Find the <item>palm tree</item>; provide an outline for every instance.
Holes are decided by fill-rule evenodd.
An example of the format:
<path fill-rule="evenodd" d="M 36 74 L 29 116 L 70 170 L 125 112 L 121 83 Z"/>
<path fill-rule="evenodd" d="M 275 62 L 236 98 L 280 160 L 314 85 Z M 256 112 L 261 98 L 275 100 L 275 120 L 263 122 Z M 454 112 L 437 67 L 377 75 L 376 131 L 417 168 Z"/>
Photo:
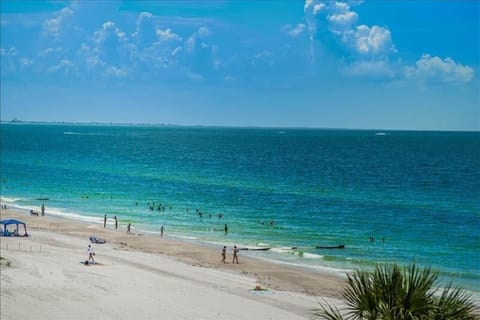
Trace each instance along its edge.
<path fill-rule="evenodd" d="M 322 319 L 333 320 L 351 319 L 356 320 L 462 320 L 479 320 L 478 312 L 469 295 L 460 288 L 454 288 L 451 284 L 442 290 L 434 290 L 439 275 L 428 268 L 421 270 L 413 264 L 402 269 L 397 265 L 377 266 L 373 272 L 356 270 L 352 275 L 347 274 L 347 284 L 342 295 L 346 302 L 346 310 L 341 311 L 326 303 L 320 303 L 320 308 L 313 310 L 314 317 Z"/>

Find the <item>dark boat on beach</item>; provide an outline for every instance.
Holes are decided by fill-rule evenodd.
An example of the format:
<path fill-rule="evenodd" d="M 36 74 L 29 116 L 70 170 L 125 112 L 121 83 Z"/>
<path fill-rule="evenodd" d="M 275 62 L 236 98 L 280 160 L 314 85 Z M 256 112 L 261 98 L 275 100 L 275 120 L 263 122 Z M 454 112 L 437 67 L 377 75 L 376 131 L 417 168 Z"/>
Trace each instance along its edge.
<path fill-rule="evenodd" d="M 341 244 L 342 245 L 332 246 L 317 246 L 314 248 L 319 249 L 345 249 L 345 245 Z"/>

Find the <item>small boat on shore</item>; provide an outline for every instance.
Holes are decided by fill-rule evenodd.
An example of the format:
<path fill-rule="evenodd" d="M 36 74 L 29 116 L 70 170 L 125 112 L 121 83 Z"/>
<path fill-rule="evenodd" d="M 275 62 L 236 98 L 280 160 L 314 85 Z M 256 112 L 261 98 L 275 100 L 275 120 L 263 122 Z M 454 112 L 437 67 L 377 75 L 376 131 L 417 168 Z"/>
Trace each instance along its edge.
<path fill-rule="evenodd" d="M 272 249 L 268 247 L 262 248 L 251 248 L 245 247 L 243 248 L 239 248 L 239 250 L 243 250 L 258 251 L 266 251 Z"/>
<path fill-rule="evenodd" d="M 335 246 L 317 246 L 314 248 L 319 249 L 345 249 L 345 245 L 343 244 Z"/>

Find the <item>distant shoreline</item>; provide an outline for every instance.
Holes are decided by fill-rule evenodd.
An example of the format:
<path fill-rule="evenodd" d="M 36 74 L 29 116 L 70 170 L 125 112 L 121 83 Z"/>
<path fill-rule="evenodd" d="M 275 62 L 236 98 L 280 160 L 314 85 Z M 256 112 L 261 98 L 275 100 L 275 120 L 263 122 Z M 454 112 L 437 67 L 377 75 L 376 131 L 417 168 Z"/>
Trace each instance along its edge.
<path fill-rule="evenodd" d="M 227 129 L 246 129 L 269 130 L 301 130 L 324 131 L 371 131 L 383 133 L 402 132 L 420 132 L 457 133 L 480 133 L 480 130 L 443 130 L 421 129 L 397 129 L 375 128 L 331 128 L 321 127 L 299 126 L 248 126 L 226 125 L 212 125 L 190 124 L 174 124 L 130 122 L 132 123 L 124 122 L 71 122 L 65 121 L 59 122 L 55 121 L 51 122 L 37 121 L 25 121 L 19 120 L 15 121 L 11 120 L 10 121 L 0 120 L 0 125 L 47 125 L 70 126 L 95 126 L 118 127 L 148 127 L 171 128 L 184 128 Z"/>

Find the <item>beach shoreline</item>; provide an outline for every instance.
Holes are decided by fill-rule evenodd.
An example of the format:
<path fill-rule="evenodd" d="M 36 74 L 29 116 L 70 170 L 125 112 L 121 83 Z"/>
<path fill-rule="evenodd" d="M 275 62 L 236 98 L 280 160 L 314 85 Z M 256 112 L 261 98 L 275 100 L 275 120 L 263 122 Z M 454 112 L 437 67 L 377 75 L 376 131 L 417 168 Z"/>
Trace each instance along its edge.
<path fill-rule="evenodd" d="M 2 257 L 12 261 L 12 265 L 24 265 L 30 263 L 22 259 L 32 256 L 28 250 L 39 251 L 41 247 L 50 249 L 55 257 L 55 251 L 68 250 L 68 243 L 75 243 L 68 254 L 78 255 L 77 261 L 87 260 L 86 249 L 91 235 L 106 240 L 107 244 L 93 244 L 100 262 L 104 256 L 112 258 L 114 262 L 119 254 L 123 257 L 121 262 L 134 268 L 132 272 L 136 275 L 158 267 L 156 260 L 175 264 L 174 269 L 162 270 L 162 274 L 170 274 L 174 279 L 188 278 L 193 268 L 221 274 L 225 278 L 235 278 L 240 277 L 249 283 L 251 289 L 258 285 L 275 293 L 275 299 L 280 298 L 280 293 L 295 296 L 295 303 L 284 311 L 278 301 L 274 303 L 278 319 L 291 317 L 281 313 L 288 311 L 302 318 L 309 318 L 309 309 L 318 307 L 317 299 L 326 298 L 336 302 L 340 299 L 344 281 L 338 277 L 314 271 L 305 270 L 249 257 L 242 256 L 240 251 L 240 264 L 231 263 L 232 254 L 230 248 L 227 253 L 227 263 L 221 263 L 221 247 L 217 249 L 187 242 L 177 241 L 163 237 L 139 233 L 128 234 L 123 230 L 117 230 L 97 224 L 49 216 L 31 216 L 22 212 L 2 209 L 1 218 L 13 218 L 26 222 L 30 237 L 20 237 L 2 238 Z M 10 287 L 7 278 L 16 279 L 21 282 L 22 271 L 13 278 L 10 271 L 16 268 L 2 266 L 2 302 L 2 318 L 9 319 L 10 315 L 15 314 L 16 303 L 7 297 L 23 295 Z M 200 285 L 203 291 L 220 286 L 220 283 L 207 282 Z M 42 288 L 32 289 L 30 296 L 42 295 Z M 46 268 L 57 265 L 59 261 L 46 261 Z M 234 297 L 238 294 L 235 286 L 229 289 Z M 178 265 L 187 271 L 176 275 Z M 74 266 L 68 265 L 63 267 L 68 274 Z M 142 260 L 153 260 L 153 264 L 143 264 Z M 171 316 L 178 318 L 174 311 Z M 204 314 L 201 318 L 211 318 Z M 110 265 L 107 258 L 105 265 Z M 62 254 L 57 256 L 62 260 Z M 80 293 L 83 288 L 77 288 Z M 5 247 L 9 242 L 10 248 Z M 126 314 L 125 319 L 131 318 Z M 22 258 L 18 254 L 26 256 Z M 179 305 L 180 310 L 184 307 Z"/>

